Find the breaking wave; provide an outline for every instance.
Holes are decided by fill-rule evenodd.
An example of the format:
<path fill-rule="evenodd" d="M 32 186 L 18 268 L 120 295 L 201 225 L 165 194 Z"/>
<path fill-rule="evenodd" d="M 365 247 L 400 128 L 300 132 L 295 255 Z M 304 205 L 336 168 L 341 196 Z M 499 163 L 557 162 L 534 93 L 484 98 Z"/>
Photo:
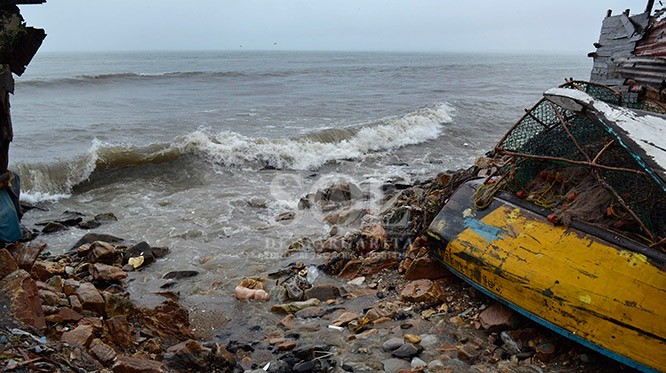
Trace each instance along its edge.
<path fill-rule="evenodd" d="M 95 140 L 87 153 L 73 160 L 62 161 L 51 164 L 18 164 L 17 169 L 22 181 L 22 199 L 30 202 L 43 201 L 54 201 L 71 195 L 76 186 L 102 175 L 106 171 L 129 169 L 143 165 L 168 163 L 180 159 L 185 155 L 193 155 L 215 165 L 240 168 L 252 171 L 266 168 L 300 170 L 311 170 L 333 161 L 347 159 L 357 159 L 369 154 L 421 143 L 435 139 L 440 135 L 443 124 L 451 122 L 454 109 L 445 103 L 435 107 L 421 109 L 403 116 L 386 118 L 378 121 L 344 128 L 326 129 L 295 138 L 254 138 L 227 131 L 215 134 L 204 128 L 177 138 L 172 143 L 154 144 L 144 147 L 115 145 Z"/>

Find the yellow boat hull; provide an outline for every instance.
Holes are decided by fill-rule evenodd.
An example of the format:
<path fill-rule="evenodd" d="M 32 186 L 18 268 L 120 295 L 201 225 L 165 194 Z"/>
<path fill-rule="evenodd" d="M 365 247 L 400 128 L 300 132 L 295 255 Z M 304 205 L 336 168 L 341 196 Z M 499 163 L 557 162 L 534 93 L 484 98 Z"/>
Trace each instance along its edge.
<path fill-rule="evenodd" d="M 469 189 L 456 199 L 455 195 L 430 226 L 430 234 L 444 242 L 435 251 L 435 255 L 456 273 L 474 285 L 530 317 L 559 332 L 631 366 L 647 371 L 666 369 L 666 277 L 661 260 L 632 249 L 628 249 L 581 230 L 552 225 L 541 214 L 498 199 L 482 214 L 464 206 L 470 195 Z M 462 189 L 474 187 L 466 184 Z"/>

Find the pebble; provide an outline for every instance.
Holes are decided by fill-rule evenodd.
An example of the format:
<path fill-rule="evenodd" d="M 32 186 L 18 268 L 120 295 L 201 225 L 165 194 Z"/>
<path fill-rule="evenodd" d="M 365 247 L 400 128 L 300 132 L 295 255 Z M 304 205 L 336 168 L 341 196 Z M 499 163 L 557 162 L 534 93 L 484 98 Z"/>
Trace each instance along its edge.
<path fill-rule="evenodd" d="M 419 336 L 412 334 L 405 334 L 404 336 L 404 340 L 407 342 L 414 344 L 418 344 L 421 342 L 421 338 Z"/>
<path fill-rule="evenodd" d="M 359 276 L 361 277 L 357 277 L 347 282 L 348 285 L 361 286 L 364 282 L 366 278 L 363 276 Z"/>
<path fill-rule="evenodd" d="M 385 351 L 390 352 L 394 351 L 400 347 L 404 344 L 403 338 L 393 337 L 383 343 L 382 347 Z"/>
<path fill-rule="evenodd" d="M 422 360 L 417 357 L 414 357 L 411 362 L 411 364 L 410 364 L 412 368 L 419 368 L 424 367 L 428 364 L 426 362 Z"/>
<path fill-rule="evenodd" d="M 387 359 L 382 362 L 384 369 L 385 373 L 396 373 L 404 369 L 410 369 L 410 364 L 407 362 L 401 359 L 393 358 L 389 358 L 391 359 Z"/>
<path fill-rule="evenodd" d="M 429 334 L 423 334 L 421 335 L 420 336 L 421 340 L 420 345 L 425 349 L 430 349 L 435 347 L 439 344 L 439 340 L 435 335 Z"/>
<path fill-rule="evenodd" d="M 406 343 L 401 346 L 400 347 L 393 351 L 392 355 L 396 357 L 403 358 L 410 358 L 416 356 L 419 352 L 418 348 L 411 343 Z"/>
<path fill-rule="evenodd" d="M 277 347 L 277 349 L 280 351 L 288 351 L 294 349 L 296 346 L 296 342 L 294 341 L 286 341 L 282 343 L 280 343 Z"/>

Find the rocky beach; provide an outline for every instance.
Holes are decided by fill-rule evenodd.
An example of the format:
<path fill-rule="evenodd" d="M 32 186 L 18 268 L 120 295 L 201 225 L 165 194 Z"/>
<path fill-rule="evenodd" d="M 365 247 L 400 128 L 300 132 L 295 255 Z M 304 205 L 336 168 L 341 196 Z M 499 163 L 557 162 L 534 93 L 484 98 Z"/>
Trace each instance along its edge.
<path fill-rule="evenodd" d="M 383 184 L 382 200 L 377 209 L 359 208 L 359 202 L 375 197 L 351 183 L 336 184 L 301 197 L 297 210 L 276 216 L 276 220 L 288 220 L 308 210 L 319 209 L 332 228 L 328 237 L 304 237 L 283 248 L 283 258 L 264 273 L 248 277 L 221 291 L 247 310 L 270 310 L 270 317 L 259 317 L 252 311 L 230 317 L 215 315 L 193 317 L 179 300 L 179 282 L 197 278 L 197 271 L 175 271 L 164 273 L 162 291 L 154 293 L 155 305 L 148 308 L 133 301 L 127 282 L 140 280 L 144 269 L 169 256 L 169 247 L 154 247 L 136 237 L 117 237 L 96 233 L 86 234 L 67 253 L 54 255 L 39 238 L 70 227 L 97 227 L 97 232 L 116 217 L 111 212 L 92 216 L 70 211 L 60 219 L 24 228 L 24 241 L 0 249 L 0 295 L 4 305 L 0 311 L 0 366 L 7 372 L 60 371 L 85 372 L 210 372 L 584 372 L 627 371 L 631 370 L 531 322 L 480 293 L 450 273 L 430 256 L 430 242 L 424 230 L 459 183 L 486 172 L 476 166 L 465 170 L 443 172 L 433 179 L 411 185 L 392 183 Z"/>

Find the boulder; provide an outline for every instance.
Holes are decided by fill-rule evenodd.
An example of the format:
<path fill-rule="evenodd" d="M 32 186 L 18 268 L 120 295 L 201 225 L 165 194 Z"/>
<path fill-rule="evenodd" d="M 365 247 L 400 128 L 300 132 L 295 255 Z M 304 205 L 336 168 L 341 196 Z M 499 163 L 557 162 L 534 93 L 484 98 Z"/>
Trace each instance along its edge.
<path fill-rule="evenodd" d="M 0 282 L 0 293 L 7 297 L 10 310 L 16 319 L 32 326 L 38 329 L 43 330 L 46 326 L 44 315 L 36 284 L 28 272 L 22 269 L 19 269 L 4 277 Z"/>
<path fill-rule="evenodd" d="M 84 348 L 88 346 L 92 340 L 94 331 L 92 326 L 88 325 L 79 325 L 74 329 L 70 331 L 64 332 L 61 337 L 61 342 L 66 343 L 73 347 L 80 347 Z"/>
<path fill-rule="evenodd" d="M 402 289 L 400 297 L 402 301 L 409 302 L 437 302 L 445 300 L 445 294 L 443 289 L 439 283 L 429 280 L 417 280 L 409 283 Z"/>
<path fill-rule="evenodd" d="M 76 249 L 85 244 L 92 243 L 96 241 L 100 241 L 109 243 L 113 244 L 114 243 L 118 243 L 124 240 L 121 238 L 106 234 L 94 233 L 87 233 L 73 245 L 70 249 L 70 251 L 76 250 Z"/>

